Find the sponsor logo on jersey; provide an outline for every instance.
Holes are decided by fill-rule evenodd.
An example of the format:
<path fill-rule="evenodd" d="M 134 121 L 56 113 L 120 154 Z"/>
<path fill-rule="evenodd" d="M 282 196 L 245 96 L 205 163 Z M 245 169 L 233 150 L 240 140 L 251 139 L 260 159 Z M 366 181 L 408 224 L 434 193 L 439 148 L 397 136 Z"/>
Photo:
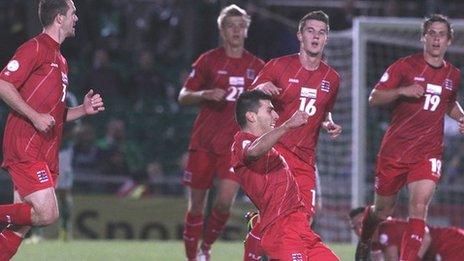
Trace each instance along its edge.
<path fill-rule="evenodd" d="M 18 70 L 20 65 L 19 66 L 19 62 L 16 60 L 11 60 L 7 65 L 7 70 L 11 72 L 14 72 Z"/>
<path fill-rule="evenodd" d="M 251 80 L 253 80 L 255 77 L 255 70 L 253 69 L 247 69 L 246 72 L 246 77 Z"/>
<path fill-rule="evenodd" d="M 325 92 L 329 92 L 330 90 L 330 82 L 325 80 L 322 80 L 321 83 L 321 90 Z"/>
<path fill-rule="evenodd" d="M 389 77 L 389 76 L 388 72 L 385 72 L 380 79 L 380 83 L 381 81 L 382 83 L 388 81 Z"/>
<path fill-rule="evenodd" d="M 229 78 L 229 85 L 239 86 L 243 86 L 245 85 L 245 81 L 244 77 L 238 77 L 232 76 L 230 77 Z"/>
<path fill-rule="evenodd" d="M 67 85 L 68 83 L 68 78 L 66 74 L 62 72 L 61 73 L 63 83 Z"/>
<path fill-rule="evenodd" d="M 314 98 L 318 97 L 317 96 L 317 89 L 312 88 L 302 87 L 301 90 L 301 94 L 300 92 L 301 97 Z"/>
<path fill-rule="evenodd" d="M 183 181 L 187 182 L 191 182 L 192 177 L 192 173 L 188 171 L 184 171 L 183 176 Z"/>
<path fill-rule="evenodd" d="M 291 78 L 289 78 L 288 82 L 293 83 L 299 83 L 299 79 Z"/>
<path fill-rule="evenodd" d="M 425 78 L 423 77 L 414 77 L 414 81 L 421 81 L 421 82 L 425 81 Z"/>
<path fill-rule="evenodd" d="M 432 94 L 440 95 L 442 91 L 442 87 L 438 85 L 428 83 L 426 88 L 426 92 Z"/>
<path fill-rule="evenodd" d="M 38 179 L 39 183 L 44 183 L 49 181 L 49 178 L 46 171 L 44 170 L 40 170 L 36 172 Z"/>
<path fill-rule="evenodd" d="M 449 90 L 453 90 L 453 81 L 451 79 L 447 78 L 446 80 L 445 78 L 444 85 L 445 89 Z"/>
<path fill-rule="evenodd" d="M 228 72 L 224 70 L 219 70 L 216 72 L 220 75 L 226 75 Z"/>

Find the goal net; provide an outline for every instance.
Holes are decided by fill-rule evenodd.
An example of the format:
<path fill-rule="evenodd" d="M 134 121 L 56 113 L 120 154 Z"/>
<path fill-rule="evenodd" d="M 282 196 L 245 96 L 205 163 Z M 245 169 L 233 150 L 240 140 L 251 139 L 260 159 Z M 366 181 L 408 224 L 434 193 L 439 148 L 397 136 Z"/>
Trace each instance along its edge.
<path fill-rule="evenodd" d="M 334 109 L 334 119 L 343 126 L 344 132 L 338 141 L 331 141 L 326 134 L 321 133 L 318 150 L 318 166 L 322 188 L 322 208 L 317 215 L 315 229 L 329 242 L 345 242 L 350 240 L 351 235 L 347 221 L 347 214 L 351 207 L 357 207 L 373 201 L 374 177 L 375 163 L 381 140 L 389 122 L 390 116 L 389 110 L 384 108 L 368 108 L 367 101 L 369 93 L 388 66 L 399 58 L 415 53 L 421 53 L 423 46 L 420 40 L 422 19 L 400 18 L 380 18 L 367 17 L 355 19 L 352 32 L 331 33 L 325 54 L 329 63 L 341 74 L 342 80 L 340 92 Z M 429 211 L 429 224 L 464 226 L 464 207 L 460 203 L 464 198 L 464 147 L 464 143 L 457 133 L 455 122 L 448 119 L 445 129 L 445 147 L 441 180 Z M 464 20 L 451 20 L 455 30 L 455 38 L 448 50 L 446 59 L 459 68 L 464 64 Z M 407 194 L 403 190 L 399 198 L 396 216 L 407 217 Z"/>

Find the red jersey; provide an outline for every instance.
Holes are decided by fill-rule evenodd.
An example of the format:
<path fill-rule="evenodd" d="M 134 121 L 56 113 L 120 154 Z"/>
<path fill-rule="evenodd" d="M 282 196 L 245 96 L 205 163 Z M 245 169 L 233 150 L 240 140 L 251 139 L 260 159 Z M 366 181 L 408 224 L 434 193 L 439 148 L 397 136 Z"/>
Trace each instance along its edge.
<path fill-rule="evenodd" d="M 263 232 L 266 227 L 272 224 L 281 217 L 283 217 L 290 213 L 303 208 L 303 204 L 300 197 L 297 184 L 284 158 L 273 148 L 264 155 L 253 161 L 246 161 L 246 152 L 250 144 L 258 138 L 251 134 L 243 132 L 238 132 L 235 136 L 235 141 L 232 147 L 232 154 L 231 158 L 232 166 L 236 175 L 238 175 L 241 187 L 258 209 L 260 213 L 260 227 Z"/>
<path fill-rule="evenodd" d="M 441 158 L 443 146 L 444 115 L 455 102 L 458 88 L 460 84 L 460 71 L 453 65 L 445 61 L 443 67 L 433 67 L 426 62 L 422 54 L 417 54 L 400 59 L 392 64 L 383 75 L 375 88 L 381 90 L 393 89 L 417 83 L 423 87 L 425 91 L 424 96 L 418 99 L 414 98 L 399 98 L 394 104 L 392 119 L 389 127 L 384 136 L 378 157 L 390 158 L 399 162 L 408 163 L 414 163 L 432 158 Z"/>
<path fill-rule="evenodd" d="M 440 227 L 426 226 L 432 239 L 431 244 L 426 253 L 424 260 L 436 260 L 435 256 L 440 255 L 442 261 L 451 260 L 460 260 L 464 254 L 464 230 L 454 227 Z M 407 221 L 395 219 L 389 219 L 378 226 L 378 235 L 373 240 L 372 251 L 380 250 L 384 250 L 389 246 L 396 246 L 399 252 L 401 248 L 402 236 L 408 225 Z"/>
<path fill-rule="evenodd" d="M 51 171 L 58 174 L 58 159 L 59 145 L 61 140 L 63 123 L 66 116 L 65 98 L 68 81 L 67 77 L 68 69 L 67 62 L 60 52 L 60 45 L 46 34 L 42 33 L 26 42 L 17 49 L 13 57 L 0 74 L 1 79 L 14 85 L 26 103 L 39 113 L 47 113 L 55 118 L 55 126 L 45 133 L 38 132 L 29 120 L 14 111 L 10 112 L 6 124 L 3 143 L 3 167 L 19 162 L 36 161 L 43 161 L 47 163 Z"/>
<path fill-rule="evenodd" d="M 258 76 L 253 84 L 253 87 L 266 82 L 271 82 L 276 86 L 282 89 L 281 94 L 273 97 L 272 101 L 279 118 L 276 124 L 280 125 L 291 117 L 296 110 L 306 111 L 310 116 L 307 124 L 289 131 L 280 139 L 281 143 L 294 153 L 302 160 L 312 165 L 315 163 L 316 148 L 321 124 L 325 119 L 327 113 L 332 111 L 338 93 L 340 78 L 339 74 L 332 68 L 322 61 L 316 70 L 310 71 L 302 67 L 298 54 L 294 54 L 274 59 L 268 62 Z"/>
<path fill-rule="evenodd" d="M 208 89 L 219 88 L 226 91 L 225 99 L 220 102 L 204 102 L 195 121 L 189 146 L 190 150 L 201 150 L 211 152 L 222 155 L 230 153 L 230 148 L 233 141 L 233 135 L 240 129 L 234 118 L 236 100 L 241 93 L 250 88 L 251 84 L 263 66 L 264 62 L 247 51 L 244 52 L 241 58 L 232 58 L 227 56 L 223 47 L 211 50 L 201 55 L 192 65 L 193 68 L 185 84 L 185 88 L 191 91 L 210 90 Z"/>

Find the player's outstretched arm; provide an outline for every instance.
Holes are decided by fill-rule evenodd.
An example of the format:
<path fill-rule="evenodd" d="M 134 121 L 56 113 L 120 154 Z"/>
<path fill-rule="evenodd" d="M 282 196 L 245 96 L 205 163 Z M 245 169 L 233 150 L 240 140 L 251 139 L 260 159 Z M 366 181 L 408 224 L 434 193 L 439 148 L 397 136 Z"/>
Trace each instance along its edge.
<path fill-rule="evenodd" d="M 195 91 L 191 91 L 183 87 L 180 92 L 178 98 L 178 100 L 179 104 L 184 105 L 196 105 L 202 102 L 207 101 L 214 101 L 218 102 L 223 100 L 225 96 L 226 93 L 224 89 L 215 88 L 208 90 Z"/>
<path fill-rule="evenodd" d="M 0 79 L 0 98 L 10 107 L 15 111 L 25 117 L 29 119 L 36 129 L 41 132 L 46 132 L 52 128 L 55 124 L 55 119 L 50 115 L 46 113 L 39 113 L 27 104 L 23 99 L 16 88 L 10 83 Z"/>
<path fill-rule="evenodd" d="M 271 96 L 278 95 L 281 93 L 282 89 L 276 86 L 271 82 L 265 82 L 258 85 L 253 89 L 258 90 L 259 90 Z"/>
<path fill-rule="evenodd" d="M 280 126 L 275 128 L 268 132 L 262 135 L 251 144 L 247 149 L 246 154 L 247 160 L 253 160 L 258 158 L 268 152 L 286 131 L 300 126 L 307 123 L 308 117 L 309 117 L 308 113 L 297 110 L 289 119 Z"/>
<path fill-rule="evenodd" d="M 453 119 L 457 121 L 459 126 L 459 130 L 461 134 L 464 134 L 464 112 L 460 104 L 456 101 L 449 107 L 447 114 Z"/>
<path fill-rule="evenodd" d="M 419 98 L 423 96 L 424 92 L 424 88 L 416 83 L 412 85 L 393 89 L 382 90 L 375 88 L 372 91 L 369 98 L 369 106 L 379 106 L 388 104 L 396 100 L 401 97 L 412 98 Z"/>
<path fill-rule="evenodd" d="M 66 121 L 72 121 L 80 118 L 87 115 L 93 115 L 105 110 L 104 103 L 102 98 L 100 94 L 94 94 L 94 91 L 91 89 L 84 97 L 84 99 L 83 104 L 75 107 L 69 108 L 67 114 Z"/>
<path fill-rule="evenodd" d="M 327 131 L 330 136 L 331 139 L 336 139 L 342 132 L 342 126 L 338 125 L 339 124 L 334 123 L 331 112 L 328 112 L 325 120 L 322 124 L 322 127 Z"/>

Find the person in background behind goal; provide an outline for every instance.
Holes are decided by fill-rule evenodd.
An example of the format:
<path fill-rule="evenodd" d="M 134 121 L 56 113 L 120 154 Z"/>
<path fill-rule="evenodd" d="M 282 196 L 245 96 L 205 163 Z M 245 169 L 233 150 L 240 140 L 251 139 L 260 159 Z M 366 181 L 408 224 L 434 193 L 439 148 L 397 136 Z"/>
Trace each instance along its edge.
<path fill-rule="evenodd" d="M 239 187 L 237 179 L 230 166 L 230 150 L 233 140 L 233 136 L 238 129 L 238 125 L 234 120 L 234 112 L 235 103 L 240 94 L 249 89 L 253 80 L 263 66 L 264 62 L 244 49 L 244 43 L 251 20 L 247 12 L 234 4 L 223 8 L 217 20 L 219 30 L 223 43 L 221 47 L 209 51 L 203 54 L 193 63 L 192 70 L 181 91 L 178 98 L 180 105 L 197 105 L 201 107 L 193 127 L 189 148 L 188 163 L 183 175 L 183 183 L 189 187 L 189 199 L 183 235 L 186 253 L 188 260 L 204 259 L 209 260 L 211 245 L 220 235 L 226 224 L 233 203 Z M 217 190 L 217 195 L 205 231 L 203 232 L 205 202 L 216 175 L 219 180 Z M 200 249 L 198 254 L 198 243 L 203 233 L 203 238 Z"/>
<path fill-rule="evenodd" d="M 464 255 L 464 230 L 456 227 L 438 227 L 426 225 L 423 239 L 417 255 L 417 260 L 434 261 L 460 261 Z M 402 236 L 408 225 L 408 221 L 389 217 L 387 220 L 379 224 L 377 229 L 373 234 L 371 245 L 371 251 L 370 255 L 372 261 L 398 261 L 401 247 Z M 360 207 L 350 211 L 349 215 L 350 225 L 354 233 L 359 237 L 361 233 L 362 220 L 365 207 Z"/>
<path fill-rule="evenodd" d="M 297 110 L 287 120 L 276 127 L 276 123 L 279 117 L 271 101 L 271 96 L 260 91 L 255 90 L 242 94 L 238 99 L 236 109 L 236 120 L 242 129 L 235 136 L 232 148 L 232 164 L 243 190 L 258 209 L 260 213 L 260 224 L 261 246 L 265 255 L 271 260 L 318 260 L 331 261 L 340 259 L 327 247 L 323 244 L 319 236 L 312 231 L 310 227 L 309 214 L 305 208 L 295 176 L 291 171 L 284 155 L 274 146 L 282 138 L 284 134 L 296 129 L 303 128 L 310 118 L 309 112 Z"/>
<path fill-rule="evenodd" d="M 66 92 L 68 85 L 68 68 L 66 60 L 60 53 L 60 45 L 66 38 L 75 36 L 75 25 L 78 20 L 73 0 L 40 0 L 38 10 L 39 17 L 43 28 L 43 32 L 26 42 L 17 49 L 13 57 L 0 74 L 0 98 L 11 107 L 5 127 L 3 145 L 3 162 L 2 167 L 6 169 L 10 175 L 14 185 L 14 204 L 6 205 L 0 205 L 0 222 L 9 224 L 0 234 L 0 260 L 9 260 L 15 254 L 25 235 L 33 226 L 46 226 L 55 222 L 59 215 L 56 196 L 54 188 L 58 174 L 58 155 L 64 123 L 78 119 L 84 116 L 96 114 L 105 109 L 102 97 L 91 90 L 84 96 L 83 104 L 79 106 L 68 108 L 65 103 Z"/>
<path fill-rule="evenodd" d="M 273 59 L 267 63 L 254 82 L 253 87 L 272 96 L 272 100 L 280 117 L 277 123 L 277 127 L 287 120 L 297 110 L 304 111 L 309 114 L 309 121 L 302 127 L 288 131 L 279 141 L 276 147 L 287 161 L 297 181 L 302 198 L 310 218 L 314 215 L 316 199 L 316 150 L 319 133 L 321 127 L 327 131 L 333 140 L 342 133 L 342 127 L 332 120 L 332 112 L 339 88 L 340 76 L 335 70 L 322 60 L 324 48 L 327 42 L 329 31 L 329 18 L 323 11 L 314 11 L 307 14 L 300 20 L 297 35 L 300 45 L 300 53 Z M 260 244 L 251 240 L 260 240 L 259 229 L 259 223 L 250 232 L 245 244 L 244 260 L 260 254 L 254 253 L 260 249 L 254 248 Z"/>
<path fill-rule="evenodd" d="M 423 240 L 428 207 L 432 198 L 441 174 L 443 143 L 443 130 L 445 113 L 458 122 L 460 133 L 464 133 L 464 115 L 462 109 L 456 100 L 457 93 L 461 80 L 460 71 L 443 58 L 453 38 L 453 29 L 446 16 L 435 14 L 425 19 L 422 25 L 422 32 L 423 52 L 399 59 L 388 68 L 372 91 L 369 98 L 369 105 L 374 106 L 392 104 L 393 113 L 391 123 L 383 138 L 380 150 L 378 154 L 375 182 L 375 197 L 373 206 L 367 206 L 362 223 L 362 233 L 356 249 L 355 260 L 367 260 L 369 252 L 371 238 L 378 224 L 393 213 L 398 192 L 406 184 L 409 192 L 409 216 L 407 225 L 402 238 L 400 260 L 416 260 L 418 251 Z"/>

